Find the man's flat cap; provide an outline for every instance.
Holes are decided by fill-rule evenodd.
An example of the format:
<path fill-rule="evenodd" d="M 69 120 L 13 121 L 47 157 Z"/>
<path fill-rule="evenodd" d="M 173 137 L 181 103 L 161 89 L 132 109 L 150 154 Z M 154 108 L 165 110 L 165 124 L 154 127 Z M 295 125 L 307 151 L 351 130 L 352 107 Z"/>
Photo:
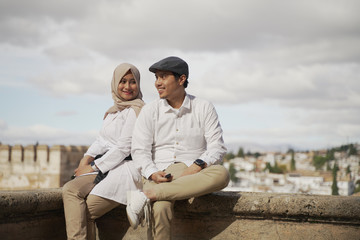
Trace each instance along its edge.
<path fill-rule="evenodd" d="M 150 65 L 149 71 L 153 72 L 154 74 L 157 70 L 166 71 L 170 71 L 181 75 L 185 74 L 188 79 L 189 70 L 188 69 L 188 65 L 185 61 L 178 57 L 172 56 L 171 56 L 154 63 L 151 67 Z"/>

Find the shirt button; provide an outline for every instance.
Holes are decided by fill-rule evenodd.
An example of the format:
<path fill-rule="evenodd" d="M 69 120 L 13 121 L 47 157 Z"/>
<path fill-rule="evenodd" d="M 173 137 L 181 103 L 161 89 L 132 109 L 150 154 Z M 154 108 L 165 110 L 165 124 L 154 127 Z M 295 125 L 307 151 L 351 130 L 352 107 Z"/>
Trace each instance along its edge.
<path fill-rule="evenodd" d="M 173 157 L 176 159 L 176 156 Z"/>
<path fill-rule="evenodd" d="M 180 143 L 176 142 L 177 145 Z"/>
<path fill-rule="evenodd" d="M 176 131 L 179 131 L 177 128 Z"/>

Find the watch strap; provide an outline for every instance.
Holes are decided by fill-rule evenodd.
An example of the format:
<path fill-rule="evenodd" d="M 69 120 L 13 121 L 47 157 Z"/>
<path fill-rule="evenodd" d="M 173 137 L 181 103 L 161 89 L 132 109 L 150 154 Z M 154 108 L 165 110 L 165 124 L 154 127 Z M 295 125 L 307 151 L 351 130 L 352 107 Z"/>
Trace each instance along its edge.
<path fill-rule="evenodd" d="M 90 164 L 92 168 L 95 172 L 98 172 L 99 170 L 95 164 L 96 163 L 92 162 Z"/>
<path fill-rule="evenodd" d="M 205 161 L 204 161 L 201 159 L 197 159 L 194 161 L 194 165 L 195 164 L 199 166 L 203 169 L 204 169 L 206 164 Z"/>

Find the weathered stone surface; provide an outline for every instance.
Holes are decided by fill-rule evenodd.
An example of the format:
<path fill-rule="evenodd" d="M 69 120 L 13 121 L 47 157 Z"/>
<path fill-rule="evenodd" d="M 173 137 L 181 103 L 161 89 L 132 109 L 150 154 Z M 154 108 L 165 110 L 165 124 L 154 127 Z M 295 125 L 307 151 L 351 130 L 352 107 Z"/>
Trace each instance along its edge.
<path fill-rule="evenodd" d="M 56 189 L 49 189 L 29 191 L 0 191 L 0 221 L 6 220 L 6 218 L 10 216 L 14 216 L 18 217 L 22 215 L 32 214 L 40 214 L 44 212 L 53 211 L 57 211 L 62 210 L 63 206 L 62 199 L 62 193 L 60 188 Z"/>
<path fill-rule="evenodd" d="M 65 224 L 61 194 L 61 189 L 45 189 L 47 190 L 27 191 L 0 191 L 0 238 L 6 240 L 35 239 L 50 239 L 61 240 L 66 239 Z"/>
<path fill-rule="evenodd" d="M 342 239 L 346 240 L 359 239 L 360 233 L 360 196 L 326 196 L 291 194 L 282 194 L 234 192 L 218 192 L 197 198 L 176 202 L 174 207 L 175 213 L 175 218 L 173 222 L 173 239 L 302 239 Z M 61 194 L 61 189 L 46 189 L 48 190 L 25 191 L 0 191 L 0 239 L 66 239 L 65 230 L 65 224 Z M 97 220 L 98 230 L 100 239 L 146 239 L 146 227 L 139 227 L 135 230 L 131 229 L 127 220 L 124 206 L 120 206 Z"/>

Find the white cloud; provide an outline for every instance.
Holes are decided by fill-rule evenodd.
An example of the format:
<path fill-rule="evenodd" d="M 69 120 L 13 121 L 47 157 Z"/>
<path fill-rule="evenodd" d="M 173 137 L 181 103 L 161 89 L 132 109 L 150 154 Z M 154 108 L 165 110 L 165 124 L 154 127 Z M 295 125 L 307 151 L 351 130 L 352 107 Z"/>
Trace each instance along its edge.
<path fill-rule="evenodd" d="M 80 132 L 70 131 L 66 130 L 38 124 L 39 125 L 33 125 L 26 127 L 9 126 L 8 128 L 4 129 L 0 129 L 1 135 L 1 142 L 4 144 L 9 144 L 11 145 L 20 144 L 24 145 L 29 144 L 37 144 L 35 143 L 50 145 L 90 145 L 95 139 L 99 131 L 94 131 Z"/>
<path fill-rule="evenodd" d="M 5 131 L 8 127 L 7 123 L 2 119 L 0 119 L 0 131 Z"/>
<path fill-rule="evenodd" d="M 147 69 L 153 62 L 170 55 L 178 55 L 189 63 L 190 75 L 188 92 L 207 99 L 221 106 L 229 105 L 233 106 L 254 104 L 259 108 L 256 113 L 268 123 L 261 127 L 249 127 L 237 128 L 237 135 L 250 131 L 247 138 L 256 140 L 254 136 L 268 142 L 298 142 L 304 145 L 307 140 L 333 142 L 347 135 L 359 139 L 357 130 L 360 113 L 360 44 L 360 16 L 358 12 L 360 1 L 285 1 L 267 0 L 257 1 L 243 0 L 170 2 L 165 0 L 87 1 L 43 1 L 39 0 L 23 1 L 4 0 L 0 2 L 0 64 L 0 85 L 18 87 L 29 86 L 40 89 L 50 97 L 73 95 L 106 95 L 110 93 L 110 83 L 114 67 L 124 61 L 132 63 L 138 67 L 142 76 L 141 85 L 145 100 L 150 101 L 156 97 L 152 75 Z M 269 105 L 277 106 L 279 113 L 277 120 L 267 119 L 264 111 Z M 18 137 L 16 128 L 9 124 L 7 133 L 12 142 Z M 61 129 L 48 130 L 53 134 L 57 134 L 68 141 L 67 132 L 57 132 Z M 229 139 L 239 139 L 231 129 L 228 133 Z M 277 126 L 278 121 L 287 122 L 287 126 Z M 32 131 L 33 126 L 23 130 L 24 134 Z M 224 116 L 225 120 L 234 116 L 230 114 Z M 44 139 L 55 141 L 44 134 Z"/>

